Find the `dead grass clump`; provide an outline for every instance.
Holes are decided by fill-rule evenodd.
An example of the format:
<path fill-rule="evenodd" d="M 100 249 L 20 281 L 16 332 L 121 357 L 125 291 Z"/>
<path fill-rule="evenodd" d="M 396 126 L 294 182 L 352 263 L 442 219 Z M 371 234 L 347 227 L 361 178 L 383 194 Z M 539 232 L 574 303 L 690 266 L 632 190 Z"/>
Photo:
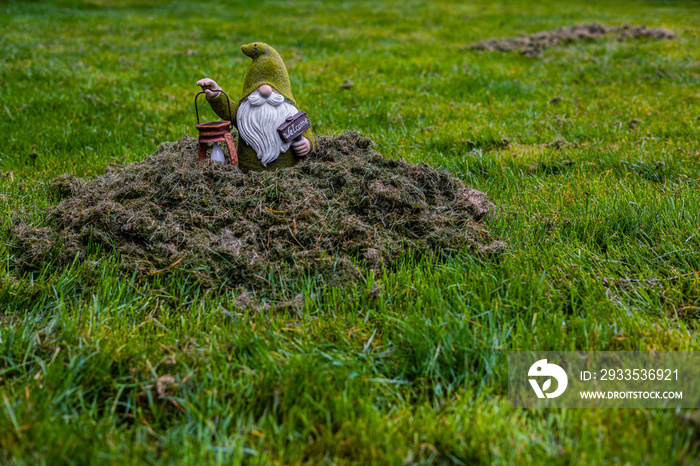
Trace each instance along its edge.
<path fill-rule="evenodd" d="M 50 260 L 60 267 L 91 254 L 120 254 L 122 267 L 145 274 L 167 273 L 176 269 L 190 272 L 206 282 L 257 289 L 268 287 L 272 271 L 278 281 L 309 273 L 322 277 L 324 283 L 339 285 L 359 276 L 362 265 L 371 268 L 394 264 L 407 248 L 425 254 L 457 250 L 490 251 L 503 249 L 502 243 L 493 241 L 479 221 L 495 207 L 483 193 L 470 188 L 445 171 L 386 158 L 374 151 L 372 140 L 352 131 L 336 137 L 321 137 L 315 152 L 293 168 L 272 172 L 252 172 L 245 175 L 232 166 L 197 162 L 196 139 L 186 137 L 175 143 L 166 143 L 141 162 L 121 168 L 109 168 L 106 174 L 87 181 L 62 174 L 51 186 L 60 203 L 45 212 L 46 224 L 36 227 L 15 219 L 13 251 L 19 271 L 34 271 Z"/>
<path fill-rule="evenodd" d="M 595 40 L 613 35 L 619 40 L 635 38 L 670 39 L 674 37 L 673 32 L 662 28 L 647 28 L 643 25 L 639 26 L 624 25 L 620 26 L 609 26 L 597 22 L 593 23 L 577 25 L 538 32 L 527 36 L 514 38 L 499 38 L 483 40 L 469 45 L 469 49 L 492 51 L 519 51 L 524 55 L 530 57 L 540 57 L 544 49 L 583 40 Z"/>

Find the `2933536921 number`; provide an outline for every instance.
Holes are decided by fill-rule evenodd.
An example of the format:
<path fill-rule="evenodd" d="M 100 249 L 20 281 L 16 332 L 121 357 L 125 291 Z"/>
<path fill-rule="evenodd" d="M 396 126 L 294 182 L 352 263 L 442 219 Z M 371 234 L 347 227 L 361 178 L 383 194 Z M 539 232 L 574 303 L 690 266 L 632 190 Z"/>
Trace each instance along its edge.
<path fill-rule="evenodd" d="M 678 370 L 664 369 L 602 369 L 600 380 L 638 380 L 642 381 L 651 380 L 678 380 Z"/>

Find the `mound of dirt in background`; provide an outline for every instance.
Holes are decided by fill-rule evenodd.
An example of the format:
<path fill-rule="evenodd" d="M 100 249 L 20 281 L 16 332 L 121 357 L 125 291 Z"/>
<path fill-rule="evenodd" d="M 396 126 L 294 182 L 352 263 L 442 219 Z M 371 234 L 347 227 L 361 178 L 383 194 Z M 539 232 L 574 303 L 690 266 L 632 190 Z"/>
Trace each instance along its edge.
<path fill-rule="evenodd" d="M 544 49 L 583 40 L 595 40 L 614 35 L 617 40 L 624 40 L 632 38 L 670 39 L 674 37 L 674 33 L 668 30 L 660 28 L 647 28 L 643 25 L 639 26 L 624 25 L 620 26 L 609 26 L 597 23 L 577 25 L 538 32 L 527 36 L 515 38 L 498 38 L 479 41 L 466 47 L 473 50 L 500 51 L 519 51 L 524 55 L 530 57 L 540 57 Z"/>
<path fill-rule="evenodd" d="M 359 277 L 362 269 L 394 264 L 408 248 L 423 255 L 462 250 L 487 253 L 504 249 L 503 243 L 493 240 L 480 222 L 495 207 L 483 193 L 465 186 L 459 179 L 427 165 L 415 165 L 384 157 L 373 150 L 374 142 L 358 133 L 351 132 L 335 137 L 320 137 L 317 149 L 294 168 L 272 172 L 253 172 L 245 174 L 230 165 L 198 163 L 196 139 L 188 137 L 174 143 L 166 143 L 141 162 L 121 168 L 110 167 L 105 175 L 86 180 L 64 175 L 53 181 L 52 188 L 62 202 L 45 212 L 46 224 L 38 228 L 15 218 L 12 251 L 19 271 L 33 271 L 50 261 L 61 267 L 85 258 L 91 252 L 105 255 L 120 254 L 122 267 L 144 274 L 167 273 L 173 270 L 186 270 L 206 283 L 266 291 L 271 281 L 282 282 L 306 274 L 320 275 L 322 284 L 341 285 Z"/>

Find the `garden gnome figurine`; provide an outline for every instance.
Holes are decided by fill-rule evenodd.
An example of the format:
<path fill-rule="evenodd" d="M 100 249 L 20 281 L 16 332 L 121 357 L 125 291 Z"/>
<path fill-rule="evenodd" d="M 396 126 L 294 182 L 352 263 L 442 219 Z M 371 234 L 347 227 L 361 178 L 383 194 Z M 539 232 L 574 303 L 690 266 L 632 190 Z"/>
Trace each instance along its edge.
<path fill-rule="evenodd" d="M 205 92 L 212 109 L 223 119 L 231 121 L 236 127 L 239 133 L 237 153 L 240 167 L 243 171 L 256 170 L 272 170 L 293 166 L 314 148 L 314 139 L 311 129 L 306 130 L 300 138 L 284 143 L 276 129 L 289 117 L 298 113 L 287 69 L 279 53 L 269 45 L 261 42 L 256 42 L 242 46 L 242 52 L 253 60 L 245 77 L 241 99 L 238 103 L 231 102 L 231 113 L 225 96 L 216 82 L 208 78 L 201 79 L 197 83 Z"/>

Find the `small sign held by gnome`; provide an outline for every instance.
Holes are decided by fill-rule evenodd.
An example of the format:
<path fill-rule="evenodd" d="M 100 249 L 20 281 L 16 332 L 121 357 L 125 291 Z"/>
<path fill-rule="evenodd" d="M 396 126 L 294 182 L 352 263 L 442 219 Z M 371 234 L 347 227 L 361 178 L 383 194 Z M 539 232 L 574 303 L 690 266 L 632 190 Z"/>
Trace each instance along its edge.
<path fill-rule="evenodd" d="M 230 113 L 228 103 L 220 88 L 216 82 L 208 78 L 201 79 L 197 83 L 205 92 L 211 107 L 222 119 L 232 121 L 239 133 L 237 150 L 240 168 L 244 171 L 255 170 L 272 170 L 291 167 L 314 148 L 314 138 L 309 126 L 300 136 L 284 141 L 278 130 L 288 117 L 297 115 L 299 111 L 296 106 L 287 69 L 279 53 L 269 45 L 261 42 L 256 42 L 242 46 L 242 51 L 253 60 L 246 74 L 241 98 L 238 103 L 231 102 Z"/>

